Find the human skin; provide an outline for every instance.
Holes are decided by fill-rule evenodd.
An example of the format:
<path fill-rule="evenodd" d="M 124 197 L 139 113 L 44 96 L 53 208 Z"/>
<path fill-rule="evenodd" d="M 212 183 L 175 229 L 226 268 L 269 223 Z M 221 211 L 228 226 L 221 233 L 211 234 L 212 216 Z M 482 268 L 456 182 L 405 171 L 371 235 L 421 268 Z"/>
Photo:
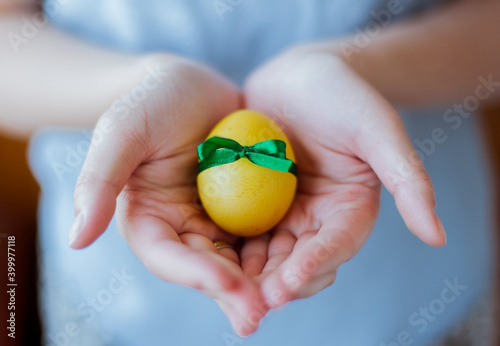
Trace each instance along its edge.
<path fill-rule="evenodd" d="M 244 89 L 244 104 L 236 87 L 205 67 L 169 54 L 128 56 L 89 46 L 47 25 L 16 54 L 6 39 L 0 42 L 0 55 L 6 59 L 0 66 L 2 104 L 0 127 L 4 132 L 21 137 L 44 125 L 83 126 L 96 126 L 102 140 L 94 140 L 75 190 L 76 217 L 70 238 L 72 247 L 81 248 L 90 244 L 106 229 L 115 211 L 120 231 L 145 266 L 162 279 L 194 287 L 217 299 L 238 333 L 247 335 L 255 331 L 267 309 L 280 306 L 291 300 L 312 295 L 332 283 L 338 266 L 356 253 L 369 235 L 377 216 L 381 182 L 394 195 L 398 209 L 410 230 L 429 245 L 440 246 L 445 243 L 444 229 L 434 211 L 435 203 L 432 185 L 408 138 L 401 120 L 391 104 L 411 108 L 448 103 L 471 94 L 477 84 L 477 76 L 493 74 L 494 81 L 499 76 L 500 46 L 491 42 L 498 42 L 500 5 L 494 1 L 463 1 L 414 20 L 388 27 L 366 47 L 346 57 L 340 46 L 353 38 L 304 45 L 288 50 L 252 73 Z M 288 107 L 295 116 L 283 125 L 293 144 L 300 166 L 297 198 L 288 215 L 272 233 L 247 240 L 239 255 L 228 249 L 216 251 L 213 240 L 237 241 L 216 228 L 193 202 L 195 147 L 222 116 L 244 106 L 272 115 L 275 108 Z M 137 108 L 131 108 L 127 123 L 108 105 L 145 79 L 148 66 L 168 71 L 169 76 Z M 19 31 L 22 16 L 31 17 L 35 10 L 33 2 L 21 7 L 4 0 L 1 4 L 0 33 Z M 324 252 L 315 270 L 293 273 L 317 253 L 319 244 L 327 244 L 328 251 Z M 430 84 L 435 87 L 435 92 L 425 92 Z M 498 101 L 495 93 L 486 102 Z M 263 300 L 267 308 L 256 308 Z"/>
<path fill-rule="evenodd" d="M 230 82 L 207 67 L 170 54 L 156 54 L 128 56 L 86 45 L 48 26 L 16 53 L 7 41 L 1 41 L 1 52 L 6 61 L 0 68 L 3 72 L 1 126 L 4 133 L 23 138 L 42 125 L 79 126 L 97 126 L 88 156 L 75 189 L 75 222 L 70 240 L 72 248 L 81 248 L 90 244 L 106 229 L 115 211 L 120 232 L 129 243 L 133 251 L 149 270 L 162 279 L 195 288 L 216 300 L 238 330 L 242 328 L 250 329 L 242 316 L 253 316 L 256 321 L 266 313 L 252 304 L 262 300 L 258 284 L 242 272 L 237 255 L 232 249 L 216 249 L 213 242 L 219 240 L 234 242 L 235 238 L 221 231 L 209 220 L 195 201 L 196 148 L 213 126 L 224 116 L 242 107 L 240 91 Z M 0 22 L 3 33 L 16 32 L 22 17 L 31 18 L 32 12 L 9 9 Z M 146 98 L 137 103 L 133 97 L 140 88 L 146 89 Z"/>
<path fill-rule="evenodd" d="M 297 154 L 299 171 L 298 193 L 291 210 L 270 236 L 248 241 L 244 249 L 242 265 L 244 271 L 256 276 L 261 283 L 264 299 L 274 309 L 294 299 L 308 297 L 334 283 L 337 267 L 351 258 L 363 245 L 374 225 L 379 207 L 381 182 L 395 198 L 396 205 L 409 230 L 430 246 L 444 246 L 446 239 L 442 223 L 434 212 L 435 204 L 433 185 L 407 136 L 400 118 L 392 105 L 410 108 L 440 106 L 452 103 L 476 92 L 480 75 L 500 84 L 500 50 L 491 43 L 500 40 L 500 31 L 491 28 L 500 11 L 500 3 L 492 1 L 464 1 L 430 14 L 389 28 L 373 39 L 367 47 L 356 49 L 353 37 L 309 44 L 293 47 L 260 67 L 248 78 L 245 88 L 246 106 L 274 116 L 284 127 Z M 482 104 L 498 103 L 500 95 L 497 88 Z M 246 253 L 255 254 L 246 260 Z M 259 265 L 262 271 L 254 271 Z"/>

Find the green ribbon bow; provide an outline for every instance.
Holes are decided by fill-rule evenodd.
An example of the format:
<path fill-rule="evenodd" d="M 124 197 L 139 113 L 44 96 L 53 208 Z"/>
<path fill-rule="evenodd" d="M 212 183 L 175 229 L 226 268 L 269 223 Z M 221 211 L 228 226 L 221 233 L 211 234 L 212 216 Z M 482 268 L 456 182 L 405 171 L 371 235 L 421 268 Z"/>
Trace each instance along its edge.
<path fill-rule="evenodd" d="M 220 137 L 211 137 L 198 146 L 197 150 L 200 161 L 198 168 L 198 174 L 207 169 L 216 166 L 234 162 L 242 158 L 246 158 L 253 163 L 260 166 L 283 172 L 289 172 L 297 176 L 297 168 L 294 162 L 286 158 L 286 143 L 281 140 L 268 140 L 257 143 L 251 146 L 243 146 L 233 140 Z"/>

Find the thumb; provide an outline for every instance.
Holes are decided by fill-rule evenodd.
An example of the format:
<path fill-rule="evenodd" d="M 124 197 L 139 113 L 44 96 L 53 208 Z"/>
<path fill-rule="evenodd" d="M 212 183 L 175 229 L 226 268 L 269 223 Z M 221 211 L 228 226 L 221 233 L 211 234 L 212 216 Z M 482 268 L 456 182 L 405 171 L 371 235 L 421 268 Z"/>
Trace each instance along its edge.
<path fill-rule="evenodd" d="M 145 125 L 140 123 L 141 118 L 131 115 L 126 122 L 114 113 L 112 108 L 101 117 L 96 126 L 89 151 L 76 185 L 74 193 L 75 217 L 69 236 L 69 245 L 76 249 L 88 246 L 100 236 L 107 228 L 114 214 L 116 205 L 116 199 L 132 174 L 142 161 L 144 157 L 144 142 L 140 140 L 146 132 Z"/>
<path fill-rule="evenodd" d="M 357 142 L 361 152 L 361 157 L 370 165 L 384 185 L 393 196 L 398 210 L 410 231 L 423 241 L 432 246 L 441 246 L 446 244 L 446 235 L 442 223 L 434 211 L 436 203 L 432 183 L 425 169 L 406 132 L 402 119 L 390 105 L 386 104 L 374 111 L 374 113 L 383 112 L 385 116 L 378 114 L 367 114 L 365 132 L 359 136 Z"/>

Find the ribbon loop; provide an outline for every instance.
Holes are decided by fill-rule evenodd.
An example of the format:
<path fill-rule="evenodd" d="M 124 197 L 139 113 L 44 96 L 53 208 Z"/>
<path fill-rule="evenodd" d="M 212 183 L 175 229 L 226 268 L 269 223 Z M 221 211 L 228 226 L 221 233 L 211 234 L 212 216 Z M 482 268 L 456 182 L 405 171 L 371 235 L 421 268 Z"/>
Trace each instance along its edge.
<path fill-rule="evenodd" d="M 200 161 L 198 168 L 198 174 L 207 169 L 216 166 L 234 162 L 242 158 L 246 158 L 254 164 L 271 169 L 283 172 L 288 172 L 297 175 L 297 169 L 294 162 L 286 158 L 286 143 L 281 140 L 268 140 L 257 143 L 251 146 L 243 146 L 233 140 L 216 136 L 208 139 L 198 146 L 197 150 Z"/>

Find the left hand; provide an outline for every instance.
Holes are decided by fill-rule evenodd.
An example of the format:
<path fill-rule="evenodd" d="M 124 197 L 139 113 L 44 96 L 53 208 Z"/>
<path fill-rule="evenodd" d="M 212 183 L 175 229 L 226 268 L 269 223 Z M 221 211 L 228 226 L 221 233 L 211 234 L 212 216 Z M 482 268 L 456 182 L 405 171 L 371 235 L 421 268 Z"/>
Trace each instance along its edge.
<path fill-rule="evenodd" d="M 251 75 L 245 87 L 246 108 L 257 110 L 274 117 L 288 135 L 296 154 L 299 171 L 297 196 L 289 212 L 272 233 L 248 240 L 241 252 L 242 269 L 260 280 L 263 293 L 269 307 L 276 308 L 294 299 L 311 296 L 333 283 L 338 267 L 356 254 L 365 242 L 374 226 L 379 208 L 381 181 L 395 198 L 397 207 L 407 226 L 414 234 L 429 245 L 440 246 L 445 244 L 445 234 L 440 220 L 434 212 L 435 202 L 432 184 L 407 135 L 401 118 L 392 106 L 375 90 L 350 68 L 347 62 L 335 54 L 311 46 L 292 49 L 263 66 Z"/>
<path fill-rule="evenodd" d="M 96 127 L 90 149 L 75 188 L 75 219 L 70 237 L 71 247 L 82 248 L 90 244 L 106 230 L 115 212 L 118 229 L 145 267 L 162 280 L 192 287 L 215 299 L 231 321 L 236 331 L 242 335 L 247 335 L 254 331 L 266 311 L 255 305 L 261 300 L 260 289 L 256 283 L 242 272 L 236 252 L 229 248 L 217 249 L 213 242 L 222 240 L 232 244 L 238 239 L 224 232 L 209 219 L 196 202 L 196 148 L 210 130 L 223 116 L 240 108 L 240 92 L 234 85 L 203 65 L 172 55 L 161 54 L 144 57 L 144 65 L 153 64 L 161 74 L 161 82 L 143 88 L 142 100 L 130 104 L 131 97 L 139 88 L 133 89 L 102 115 Z"/>

